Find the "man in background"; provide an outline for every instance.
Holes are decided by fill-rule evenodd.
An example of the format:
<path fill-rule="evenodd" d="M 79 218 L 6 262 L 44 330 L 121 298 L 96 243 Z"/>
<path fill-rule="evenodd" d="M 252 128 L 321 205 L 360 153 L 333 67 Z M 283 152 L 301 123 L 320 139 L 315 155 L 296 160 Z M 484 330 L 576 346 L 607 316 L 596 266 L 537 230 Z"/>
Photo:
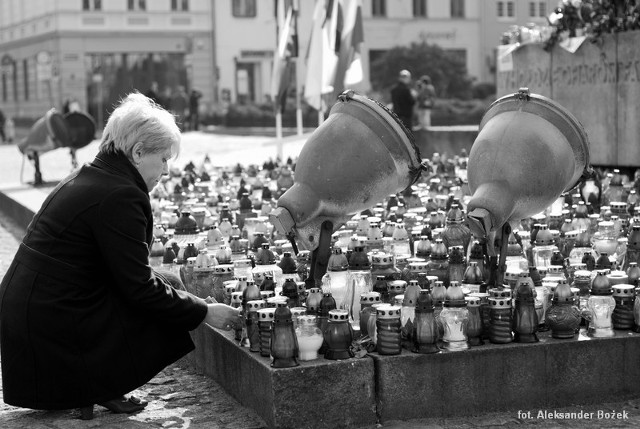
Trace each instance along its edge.
<path fill-rule="evenodd" d="M 393 111 L 407 128 L 411 131 L 412 129 L 413 110 L 415 102 L 415 98 L 411 89 L 411 73 L 407 70 L 402 70 L 399 74 L 398 81 L 391 90 L 391 96 L 393 108 Z"/>
<path fill-rule="evenodd" d="M 203 94 L 199 90 L 192 89 L 189 96 L 189 129 L 193 131 L 197 131 L 199 127 L 199 101 Z"/>

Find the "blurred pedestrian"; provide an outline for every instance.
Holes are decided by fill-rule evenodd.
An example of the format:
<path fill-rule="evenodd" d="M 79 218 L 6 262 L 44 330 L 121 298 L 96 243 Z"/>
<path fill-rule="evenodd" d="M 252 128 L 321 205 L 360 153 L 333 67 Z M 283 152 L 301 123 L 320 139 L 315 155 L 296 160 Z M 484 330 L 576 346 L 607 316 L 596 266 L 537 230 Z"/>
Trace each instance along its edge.
<path fill-rule="evenodd" d="M 436 97 L 435 87 L 433 85 L 430 76 L 426 75 L 422 75 L 418 80 L 416 84 L 417 88 L 418 125 L 419 129 L 426 129 L 431 126 L 431 113 L 435 103 Z"/>
<path fill-rule="evenodd" d="M 391 100 L 392 98 L 393 111 L 403 123 L 408 130 L 412 131 L 413 111 L 415 103 L 415 97 L 411 88 L 411 73 L 407 70 L 401 70 L 397 82 L 391 90 Z"/>
<path fill-rule="evenodd" d="M 3 142 L 4 144 L 7 139 L 7 138 L 5 134 L 5 130 L 6 118 L 2 110 L 0 108 L 0 137 L 2 144 Z"/>
<path fill-rule="evenodd" d="M 199 90 L 192 89 L 189 96 L 189 129 L 196 132 L 199 128 L 199 101 L 203 94 Z"/>
<path fill-rule="evenodd" d="M 150 87 L 145 94 L 145 95 L 156 103 L 162 106 L 160 95 L 158 87 L 158 83 L 155 81 L 153 81 L 150 86 Z"/>
<path fill-rule="evenodd" d="M 176 90 L 171 99 L 171 110 L 176 117 L 176 121 L 181 131 L 183 131 L 187 125 L 186 123 L 186 119 L 188 116 L 189 111 L 188 109 L 189 105 L 189 101 L 184 87 L 179 85 Z"/>
<path fill-rule="evenodd" d="M 15 137 L 15 124 L 12 118 L 7 116 L 6 121 L 4 127 L 4 131 L 7 143 L 11 143 L 14 141 Z"/>
<path fill-rule="evenodd" d="M 176 274 L 156 271 L 149 266 L 149 249 L 153 239 L 153 216 L 149 193 L 169 171 L 168 161 L 179 152 L 181 135 L 173 116 L 143 95 L 135 93 L 126 97 L 108 118 L 96 158 L 62 180 L 47 198 L 31 222 L 15 256 L 0 285 L 0 341 L 3 399 L 6 404 L 35 409 L 60 409 L 81 408 L 83 420 L 92 418 L 94 403 L 103 406 L 115 413 L 130 413 L 143 410 L 146 401 L 124 395 L 146 383 L 165 367 L 194 349 L 189 332 L 203 323 L 229 331 L 241 324 L 238 310 L 224 304 L 211 303 L 187 292 Z"/>

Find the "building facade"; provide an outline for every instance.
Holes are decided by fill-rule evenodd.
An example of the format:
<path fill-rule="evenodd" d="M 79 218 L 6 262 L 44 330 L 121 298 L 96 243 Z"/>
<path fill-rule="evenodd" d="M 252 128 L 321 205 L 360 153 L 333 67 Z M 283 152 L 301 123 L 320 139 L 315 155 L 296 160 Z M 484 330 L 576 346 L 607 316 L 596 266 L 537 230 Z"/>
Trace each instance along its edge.
<path fill-rule="evenodd" d="M 262 103 L 269 101 L 272 63 L 277 37 L 276 0 L 0 0 L 0 106 L 9 116 L 37 118 L 52 106 L 61 108 L 66 100 L 75 100 L 101 123 L 121 96 L 135 89 L 144 93 L 156 82 L 165 101 L 180 87 L 202 91 L 201 109 L 205 111 L 233 102 Z M 478 82 L 495 82 L 495 52 L 502 33 L 512 25 L 523 25 L 528 22 L 542 23 L 555 5 L 556 1 L 490 0 L 363 0 L 364 42 L 363 60 L 364 80 L 356 89 L 367 91 L 369 87 L 369 62 L 390 48 L 423 41 L 454 52 L 464 58 L 470 75 Z M 304 61 L 311 31 L 314 0 L 299 0 L 299 54 L 297 71 L 300 81 L 304 80 Z"/>

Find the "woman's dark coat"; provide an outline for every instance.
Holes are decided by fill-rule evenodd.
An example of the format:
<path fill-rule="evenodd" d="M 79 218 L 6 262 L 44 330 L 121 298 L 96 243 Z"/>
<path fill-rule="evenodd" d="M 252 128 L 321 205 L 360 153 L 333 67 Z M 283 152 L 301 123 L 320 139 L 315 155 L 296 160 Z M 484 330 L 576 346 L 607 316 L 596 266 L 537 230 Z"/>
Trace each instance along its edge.
<path fill-rule="evenodd" d="M 24 239 L 0 286 L 0 345 L 4 398 L 7 404 L 37 409 L 64 409 L 84 406 L 116 398 L 146 383 L 162 369 L 195 348 L 188 333 L 203 321 L 208 307 L 203 300 L 171 287 L 166 279 L 154 273 L 148 264 L 148 251 L 152 238 L 153 219 L 147 188 L 140 174 L 123 155 L 99 154 L 95 160 L 61 182 L 47 198 L 29 226 Z"/>

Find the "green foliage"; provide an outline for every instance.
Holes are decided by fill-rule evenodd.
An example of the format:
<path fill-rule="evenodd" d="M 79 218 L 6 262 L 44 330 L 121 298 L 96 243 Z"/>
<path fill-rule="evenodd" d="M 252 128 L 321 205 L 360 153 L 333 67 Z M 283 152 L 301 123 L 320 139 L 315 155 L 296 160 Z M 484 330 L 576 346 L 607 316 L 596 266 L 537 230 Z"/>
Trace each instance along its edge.
<path fill-rule="evenodd" d="M 227 109 L 217 109 L 209 114 L 204 115 L 201 120 L 203 125 L 215 125 L 233 127 L 275 127 L 275 112 L 273 104 L 269 103 L 263 104 L 230 104 Z M 282 123 L 284 127 L 296 127 L 296 121 L 295 100 L 288 100 L 285 110 L 282 116 Z M 318 115 L 316 110 L 303 103 L 302 106 L 303 126 L 308 127 L 312 127 L 317 126 L 318 120 Z"/>
<path fill-rule="evenodd" d="M 405 69 L 410 70 L 414 81 L 423 75 L 429 75 L 439 98 L 454 98 L 467 99 L 471 98 L 472 79 L 468 76 L 464 59 L 454 53 L 448 52 L 437 45 L 423 43 L 413 43 L 409 46 L 398 46 L 391 49 L 372 62 L 370 72 L 372 86 L 374 91 L 384 94 L 384 101 L 388 102 L 390 97 L 389 92 L 392 86 L 396 83 L 399 71 Z"/>
<path fill-rule="evenodd" d="M 469 100 L 449 99 L 439 99 L 432 112 L 431 119 L 432 126 L 458 125 L 479 125 L 484 114 L 494 100 L 495 99 L 490 97 L 485 99 L 473 99 Z"/>

